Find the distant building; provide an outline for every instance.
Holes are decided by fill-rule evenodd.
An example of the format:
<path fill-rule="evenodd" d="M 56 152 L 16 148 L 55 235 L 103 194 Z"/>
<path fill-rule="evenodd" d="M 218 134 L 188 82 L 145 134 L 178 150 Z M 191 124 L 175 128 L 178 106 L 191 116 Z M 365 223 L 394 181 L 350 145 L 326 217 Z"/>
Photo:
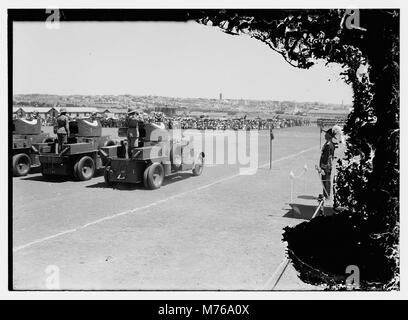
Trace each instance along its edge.
<path fill-rule="evenodd" d="M 41 118 L 45 119 L 49 116 L 54 116 L 58 114 L 58 112 L 55 108 L 51 108 L 47 107 L 48 108 L 40 107 L 24 106 L 22 107 L 13 107 L 13 114 L 15 114 L 18 118 L 22 118 L 27 117 L 31 115 L 36 111 L 38 112 Z"/>
<path fill-rule="evenodd" d="M 55 107 L 41 107 L 25 106 L 19 107 L 13 106 L 13 114 L 20 118 L 26 117 L 30 115 L 35 111 L 39 111 L 38 112 L 41 118 L 45 119 L 48 117 L 54 117 L 58 116 L 59 112 L 60 112 L 61 106 Z M 110 113 L 110 110 L 104 108 L 88 107 L 75 107 L 69 106 L 71 107 L 65 107 L 67 111 L 67 115 L 71 117 L 82 117 L 82 118 L 90 116 L 91 114 L 95 112 L 100 115 Z"/>
<path fill-rule="evenodd" d="M 66 107 L 68 117 L 77 117 L 82 118 L 89 117 L 93 112 L 100 113 L 102 113 L 95 107 Z M 57 107 L 58 112 L 60 111 L 61 107 Z"/>
<path fill-rule="evenodd" d="M 13 107 L 13 115 L 15 115 L 19 118 L 20 118 L 24 117 L 26 113 L 25 112 L 22 107 Z"/>
<path fill-rule="evenodd" d="M 126 108 L 115 108 L 117 109 L 112 109 L 112 113 L 114 114 L 114 117 L 120 118 L 126 115 L 128 111 L 128 109 Z"/>

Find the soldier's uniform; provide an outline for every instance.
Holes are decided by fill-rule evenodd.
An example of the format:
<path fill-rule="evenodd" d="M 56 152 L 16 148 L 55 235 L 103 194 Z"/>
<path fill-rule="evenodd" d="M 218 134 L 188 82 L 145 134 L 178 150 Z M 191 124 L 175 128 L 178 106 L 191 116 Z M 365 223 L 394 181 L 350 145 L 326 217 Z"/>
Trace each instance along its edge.
<path fill-rule="evenodd" d="M 128 109 L 128 112 L 126 118 L 126 127 L 128 128 L 127 143 L 126 145 L 127 149 L 127 155 L 129 159 L 132 157 L 132 148 L 137 147 L 138 147 L 139 143 L 139 138 L 138 133 L 135 137 L 134 134 L 135 132 L 130 133 L 129 129 L 131 120 L 135 120 L 139 119 L 137 111 L 134 109 Z"/>
<path fill-rule="evenodd" d="M 69 134 L 69 119 L 67 115 L 66 117 L 66 110 L 63 108 L 61 108 L 61 112 L 59 116 L 58 116 L 56 120 L 57 124 L 57 132 L 56 130 L 58 141 L 58 151 L 61 152 L 62 150 L 62 145 L 67 143 L 67 139 Z"/>
<path fill-rule="evenodd" d="M 335 146 L 329 138 L 323 146 L 321 155 L 319 163 L 321 170 L 321 177 L 323 185 L 323 194 L 326 199 L 330 198 L 331 186 L 331 179 L 332 163 L 334 156 Z M 328 135 L 332 138 L 334 135 L 331 129 L 326 131 L 326 135 Z"/>
<path fill-rule="evenodd" d="M 90 121 L 93 121 L 98 120 L 98 116 L 96 112 L 93 112 L 89 118 Z"/>
<path fill-rule="evenodd" d="M 27 120 L 36 120 L 40 119 L 40 117 L 39 112 L 35 110 L 36 111 L 34 111 L 30 114 L 27 116 Z"/>

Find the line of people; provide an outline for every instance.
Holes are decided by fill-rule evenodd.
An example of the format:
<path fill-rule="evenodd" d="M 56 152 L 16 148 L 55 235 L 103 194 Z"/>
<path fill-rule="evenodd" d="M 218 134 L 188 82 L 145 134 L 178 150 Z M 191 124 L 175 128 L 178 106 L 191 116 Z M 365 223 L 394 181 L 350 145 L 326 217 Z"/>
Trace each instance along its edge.
<path fill-rule="evenodd" d="M 171 129 L 177 128 L 186 129 L 209 130 L 267 130 L 271 128 L 282 128 L 298 126 L 308 126 L 312 125 L 311 120 L 306 118 L 288 119 L 280 116 L 270 119 L 263 119 L 259 118 L 255 119 L 248 119 L 244 118 L 234 119 L 221 119 L 199 118 L 195 118 L 186 116 L 182 117 L 170 117 L 165 115 L 161 112 L 152 112 L 148 114 L 143 112 L 138 114 L 137 117 L 144 122 L 164 123 L 165 127 Z M 115 120 L 101 118 L 103 119 L 100 120 L 103 127 L 118 127 L 125 126 L 126 121 L 126 117 Z"/>
<path fill-rule="evenodd" d="M 309 126 L 313 124 L 309 118 L 301 118 L 289 119 L 279 115 L 271 119 L 263 119 L 259 118 L 253 119 L 247 119 L 246 117 L 235 119 L 227 119 L 223 118 L 219 119 L 205 118 L 197 118 L 185 116 L 171 117 L 165 115 L 161 112 L 156 112 L 146 113 L 142 112 L 137 115 L 143 122 L 160 122 L 164 123 L 166 127 L 170 129 L 174 128 L 206 130 L 267 130 L 271 128 L 284 128 L 298 126 Z M 126 115 L 116 118 L 106 117 L 94 114 L 90 117 L 98 119 L 103 127 L 122 127 L 126 125 Z M 38 113 L 34 113 L 26 116 L 27 119 L 41 119 L 42 125 L 49 126 L 55 126 L 57 123 L 57 117 L 48 116 L 47 118 L 41 118 Z M 70 117 L 71 120 L 75 120 L 76 117 Z"/>

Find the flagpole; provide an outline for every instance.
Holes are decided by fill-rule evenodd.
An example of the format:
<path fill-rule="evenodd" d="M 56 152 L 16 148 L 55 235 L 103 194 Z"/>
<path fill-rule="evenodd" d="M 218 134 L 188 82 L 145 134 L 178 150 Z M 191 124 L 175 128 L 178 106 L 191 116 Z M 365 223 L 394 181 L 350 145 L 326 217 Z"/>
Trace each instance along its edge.
<path fill-rule="evenodd" d="M 321 146 L 322 134 L 322 129 L 323 123 L 320 123 L 320 127 L 319 125 L 320 129 L 320 136 L 319 134 L 320 140 L 319 145 L 319 149 L 321 149 L 322 145 Z"/>
<path fill-rule="evenodd" d="M 320 126 L 320 136 L 319 149 L 321 149 L 321 144 L 322 136 L 321 138 L 322 134 L 322 129 Z"/>
<path fill-rule="evenodd" d="M 270 142 L 270 170 L 272 170 L 272 150 L 273 144 L 272 146 L 272 141 L 274 138 L 272 130 L 272 128 L 270 128 L 270 140 L 269 138 Z"/>
<path fill-rule="evenodd" d="M 272 168 L 272 140 L 270 137 L 270 171 Z"/>

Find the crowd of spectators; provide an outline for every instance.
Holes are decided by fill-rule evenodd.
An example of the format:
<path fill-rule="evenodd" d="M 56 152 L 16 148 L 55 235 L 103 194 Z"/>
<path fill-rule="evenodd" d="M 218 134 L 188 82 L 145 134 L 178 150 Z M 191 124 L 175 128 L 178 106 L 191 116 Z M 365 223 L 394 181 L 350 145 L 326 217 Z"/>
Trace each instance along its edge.
<path fill-rule="evenodd" d="M 138 119 L 145 122 L 160 122 L 164 123 L 166 127 L 170 129 L 174 128 L 206 130 L 267 130 L 271 128 L 282 128 L 298 126 L 311 126 L 311 121 L 307 118 L 287 118 L 283 115 L 278 115 L 273 118 L 265 119 L 260 118 L 248 119 L 246 117 L 238 118 L 224 118 L 216 119 L 203 117 L 199 118 L 184 116 L 170 117 L 166 116 L 161 112 L 152 112 L 150 113 L 141 113 L 137 114 Z M 98 116 L 98 119 L 101 123 L 102 127 L 122 127 L 126 125 L 126 116 L 124 115 L 118 118 Z M 45 118 L 41 118 L 42 125 L 48 126 L 52 126 L 56 125 L 56 118 L 49 116 Z M 72 117 L 73 121 L 76 117 Z"/>
<path fill-rule="evenodd" d="M 181 118 L 179 121 L 182 129 L 217 130 L 263 130 L 273 128 L 283 128 L 297 126 L 303 126 L 310 125 L 310 119 L 288 119 L 281 117 L 276 117 L 269 119 L 260 119 L 262 118 L 250 119 L 243 118 L 235 119 L 208 119 L 204 118 L 200 119 L 188 118 Z"/>
<path fill-rule="evenodd" d="M 222 118 L 216 119 L 203 117 L 199 118 L 185 116 L 169 117 L 160 112 L 153 112 L 149 114 L 141 113 L 136 116 L 139 120 L 146 122 L 160 122 L 170 129 L 176 128 L 187 129 L 210 130 L 263 130 L 273 128 L 283 128 L 297 126 L 311 126 L 311 121 L 307 118 L 297 118 L 289 119 L 279 115 L 269 119 L 264 119 L 258 118 L 254 119 L 240 118 Z M 101 120 L 102 126 L 123 126 L 126 120 L 124 116 L 123 118 L 117 120 L 116 123 L 109 122 L 109 119 Z"/>

